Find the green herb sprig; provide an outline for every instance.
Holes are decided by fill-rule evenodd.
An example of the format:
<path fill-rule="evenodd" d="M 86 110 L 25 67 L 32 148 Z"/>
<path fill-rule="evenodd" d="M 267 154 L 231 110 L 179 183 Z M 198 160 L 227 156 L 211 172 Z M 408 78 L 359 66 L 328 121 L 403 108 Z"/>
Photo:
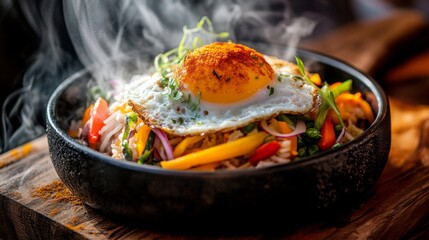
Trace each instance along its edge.
<path fill-rule="evenodd" d="M 310 84 L 315 88 L 319 91 L 318 92 L 322 98 L 323 102 L 321 108 L 320 106 L 318 116 L 315 122 L 315 127 L 316 129 L 320 129 L 325 119 L 329 109 L 332 108 L 337 116 L 339 120 L 342 127 L 345 128 L 345 125 L 343 121 L 340 113 L 336 105 L 335 101 L 335 97 L 333 91 L 329 89 L 329 87 L 325 84 L 321 89 L 317 86 L 310 80 L 306 74 L 304 64 L 300 58 L 299 57 L 295 57 L 299 70 L 306 82 Z"/>

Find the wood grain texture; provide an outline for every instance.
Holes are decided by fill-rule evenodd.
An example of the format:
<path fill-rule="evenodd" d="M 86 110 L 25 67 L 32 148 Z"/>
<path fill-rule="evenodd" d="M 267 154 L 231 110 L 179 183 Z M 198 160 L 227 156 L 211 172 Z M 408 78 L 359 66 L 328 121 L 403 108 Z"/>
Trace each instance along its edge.
<path fill-rule="evenodd" d="M 407 43 L 427 25 L 426 21 L 423 15 L 417 11 L 409 10 L 399 10 L 383 18 L 370 20 L 363 22 L 356 22 L 348 24 L 324 35 L 316 39 L 312 39 L 301 44 L 300 47 L 330 55 L 346 62 L 361 70 L 371 74 L 375 72 L 386 59 L 394 54 L 399 48 Z"/>
<path fill-rule="evenodd" d="M 39 151 L 47 148 L 46 136 L 42 136 L 40 137 L 35 139 L 27 143 L 10 150 L 0 155 L 0 169 L 19 160 L 28 155 L 34 152 L 38 152 Z"/>

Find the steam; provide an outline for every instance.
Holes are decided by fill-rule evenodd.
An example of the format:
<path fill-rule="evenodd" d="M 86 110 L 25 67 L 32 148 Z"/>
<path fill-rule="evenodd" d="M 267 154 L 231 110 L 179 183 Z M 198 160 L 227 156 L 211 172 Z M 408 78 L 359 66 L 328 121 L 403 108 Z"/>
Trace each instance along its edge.
<path fill-rule="evenodd" d="M 62 18 L 54 13 L 60 7 L 60 3 L 47 1 L 27 1 L 20 4 L 21 9 L 27 18 L 29 24 L 40 37 L 40 50 L 30 60 L 31 64 L 28 68 L 22 79 L 23 88 L 20 89 L 8 96 L 2 106 L 2 117 L 1 121 L 2 139 L 0 146 L 0 150 L 3 151 L 22 144 L 45 133 L 45 127 L 44 127 L 46 107 L 47 102 L 54 89 L 68 76 L 79 68 L 77 63 L 73 60 L 61 43 L 62 38 L 58 30 L 58 23 L 62 22 Z M 40 2 L 40 6 L 36 4 Z"/>
<path fill-rule="evenodd" d="M 193 27 L 204 15 L 212 19 L 216 32 L 227 31 L 231 33 L 231 40 L 238 42 L 251 41 L 286 44 L 290 46 L 280 55 L 290 60 L 300 39 L 312 33 L 316 23 L 306 18 L 293 15 L 291 7 L 286 1 L 277 0 L 271 1 L 247 1 L 243 0 L 229 1 L 173 1 L 169 0 L 147 1 L 126 0 L 122 1 L 89 1 L 75 0 L 55 1 L 44 0 L 35 2 L 27 1 L 20 5 L 29 23 L 36 33 L 40 33 L 41 45 L 24 78 L 24 88 L 10 95 L 2 109 L 3 151 L 45 133 L 44 116 L 47 101 L 55 88 L 65 79 L 80 68 L 97 65 L 97 69 L 93 74 L 102 87 L 112 78 L 127 79 L 127 70 L 131 64 L 139 69 L 148 69 L 152 67 L 153 56 L 177 46 L 182 35 L 183 26 Z"/>

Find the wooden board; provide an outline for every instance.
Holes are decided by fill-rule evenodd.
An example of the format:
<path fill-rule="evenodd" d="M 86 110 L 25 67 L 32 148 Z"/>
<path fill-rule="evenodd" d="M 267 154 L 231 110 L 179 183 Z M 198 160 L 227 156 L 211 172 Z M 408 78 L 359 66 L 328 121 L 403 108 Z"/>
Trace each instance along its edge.
<path fill-rule="evenodd" d="M 111 238 L 118 239 L 151 239 L 155 238 L 172 239 L 191 239 L 210 238 L 214 237 L 224 239 L 264 239 L 268 237 L 300 239 L 327 238 L 339 239 L 360 237 L 380 239 L 392 239 L 398 236 L 419 236 L 427 234 L 424 230 L 429 212 L 429 171 L 426 163 L 422 164 L 418 155 L 411 155 L 417 147 L 420 133 L 419 129 L 424 120 L 429 118 L 429 106 L 406 105 L 391 98 L 393 126 L 392 146 L 396 148 L 404 139 L 410 143 L 407 147 L 392 150 L 386 169 L 376 185 L 372 196 L 354 211 L 337 218 L 322 222 L 315 222 L 292 230 L 285 228 L 285 233 L 280 229 L 274 233 L 251 230 L 238 233 L 204 232 L 192 233 L 192 228 L 188 229 L 183 233 L 173 233 L 156 230 L 142 226 L 134 227 L 119 220 L 103 216 L 81 202 L 69 192 L 59 180 L 51 162 L 47 148 L 40 148 L 28 155 L 23 159 L 0 170 L 0 204 L 2 212 L 0 216 L 0 236 L 20 237 L 26 239 L 64 238 L 101 239 Z M 412 116 L 414 124 L 405 124 Z M 46 136 L 36 141 L 43 141 L 46 147 Z M 425 139 L 426 143 L 424 150 L 428 147 L 429 139 Z M 429 134 L 429 127 L 425 131 Z"/>
<path fill-rule="evenodd" d="M 191 226 L 182 232 L 173 232 L 142 225 L 138 226 L 102 215 L 82 203 L 67 190 L 59 179 L 50 160 L 45 135 L 31 143 L 33 147 L 22 156 L 7 153 L 0 156 L 0 230 L 0 238 L 43 239 L 239 239 L 355 239 L 361 238 L 368 239 L 428 238 L 429 216 L 429 161 L 429 121 L 429 106 L 423 105 L 408 104 L 399 99 L 391 98 L 392 122 L 392 148 L 386 168 L 373 190 L 372 195 L 360 206 L 340 216 L 323 221 L 317 220 L 291 228 L 287 227 L 271 231 L 241 228 L 236 232 L 223 232 L 220 228 L 209 231 L 199 231 Z M 415 20 L 414 29 L 421 23 Z M 358 56 L 355 64 L 363 59 Z M 385 55 L 379 55 L 380 59 Z M 366 68 L 364 64 L 360 68 Z"/>
<path fill-rule="evenodd" d="M 307 49 L 330 55 L 346 62 L 361 70 L 371 74 L 375 73 L 385 60 L 395 55 L 399 49 L 409 44 L 411 40 L 423 30 L 427 24 L 424 18 L 419 12 L 408 10 L 403 10 L 394 12 L 386 17 L 360 22 L 350 23 L 324 35 L 300 44 L 301 47 Z"/>

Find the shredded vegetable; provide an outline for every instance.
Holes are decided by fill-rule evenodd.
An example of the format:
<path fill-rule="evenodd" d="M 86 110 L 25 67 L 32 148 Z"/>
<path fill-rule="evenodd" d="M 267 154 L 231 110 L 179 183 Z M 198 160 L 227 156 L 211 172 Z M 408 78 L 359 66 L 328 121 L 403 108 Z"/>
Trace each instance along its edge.
<path fill-rule="evenodd" d="M 194 166 L 216 162 L 248 154 L 255 150 L 259 146 L 263 143 L 264 139 L 269 135 L 264 132 L 258 132 L 257 134 L 251 135 L 238 139 L 234 141 L 222 144 L 203 150 L 180 157 L 170 161 L 162 161 L 161 166 L 166 169 L 176 169 L 174 170 L 188 169 Z"/>

